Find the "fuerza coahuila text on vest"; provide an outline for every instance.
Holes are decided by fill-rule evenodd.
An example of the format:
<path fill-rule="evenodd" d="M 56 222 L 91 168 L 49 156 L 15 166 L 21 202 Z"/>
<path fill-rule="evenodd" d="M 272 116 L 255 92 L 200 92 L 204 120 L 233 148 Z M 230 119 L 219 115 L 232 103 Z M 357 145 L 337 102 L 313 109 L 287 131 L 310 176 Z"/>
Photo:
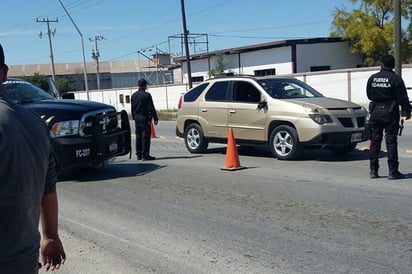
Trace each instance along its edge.
<path fill-rule="evenodd" d="M 371 84 L 372 87 L 390 88 L 391 88 L 391 84 L 389 83 L 389 79 L 387 78 L 374 78 Z"/>

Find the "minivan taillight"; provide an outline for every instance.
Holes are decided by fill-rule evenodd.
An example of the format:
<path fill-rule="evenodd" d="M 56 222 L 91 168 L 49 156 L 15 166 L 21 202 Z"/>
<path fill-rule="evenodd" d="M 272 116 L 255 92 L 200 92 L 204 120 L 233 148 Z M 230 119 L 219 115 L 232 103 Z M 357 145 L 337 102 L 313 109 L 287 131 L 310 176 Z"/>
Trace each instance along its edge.
<path fill-rule="evenodd" d="M 178 102 L 178 109 L 180 109 L 181 108 L 183 99 L 182 96 L 181 96 Z"/>

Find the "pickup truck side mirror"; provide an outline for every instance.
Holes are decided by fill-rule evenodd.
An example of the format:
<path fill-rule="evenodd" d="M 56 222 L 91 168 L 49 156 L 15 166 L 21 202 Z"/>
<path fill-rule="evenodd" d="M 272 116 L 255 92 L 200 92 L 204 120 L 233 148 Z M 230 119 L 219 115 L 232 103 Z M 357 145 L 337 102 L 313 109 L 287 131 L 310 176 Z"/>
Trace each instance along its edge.
<path fill-rule="evenodd" d="M 69 93 L 67 92 L 62 94 L 62 99 L 75 99 L 75 94 L 73 93 Z"/>
<path fill-rule="evenodd" d="M 56 98 L 60 98 L 60 93 L 57 87 L 55 82 L 54 82 L 53 78 L 49 77 L 48 76 L 47 81 L 49 85 L 49 87 L 51 91 L 51 95 Z"/>

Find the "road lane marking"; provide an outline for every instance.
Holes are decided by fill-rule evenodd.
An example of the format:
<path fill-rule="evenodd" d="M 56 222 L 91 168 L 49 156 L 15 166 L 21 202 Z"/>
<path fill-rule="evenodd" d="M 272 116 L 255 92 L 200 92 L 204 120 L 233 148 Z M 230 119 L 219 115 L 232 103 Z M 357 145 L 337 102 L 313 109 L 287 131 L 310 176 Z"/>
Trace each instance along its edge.
<path fill-rule="evenodd" d="M 126 244 L 130 244 L 131 242 L 125 239 L 107 232 L 101 230 L 90 226 L 74 220 L 63 216 L 61 215 L 58 217 L 66 221 L 90 230 L 97 233 L 101 234 L 108 237 L 122 242 Z"/>

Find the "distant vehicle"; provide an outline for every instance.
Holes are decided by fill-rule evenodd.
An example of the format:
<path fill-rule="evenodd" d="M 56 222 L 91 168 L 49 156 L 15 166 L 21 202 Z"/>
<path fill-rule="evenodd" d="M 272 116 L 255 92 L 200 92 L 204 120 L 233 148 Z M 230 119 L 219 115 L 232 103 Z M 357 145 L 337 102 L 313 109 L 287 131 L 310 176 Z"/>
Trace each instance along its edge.
<path fill-rule="evenodd" d="M 42 89 L 28 82 L 14 78 L 10 78 L 2 84 L 7 96 L 17 103 L 37 113 L 45 122 L 49 128 L 58 168 L 61 169 L 79 166 L 96 166 L 102 163 L 106 160 L 114 157 L 128 154 L 131 150 L 131 135 L 128 117 L 126 111 L 119 112 L 112 106 L 96 102 L 90 101 L 67 99 L 57 99 L 58 95 L 54 82 L 50 81 L 53 96 Z M 62 96 L 74 98 L 73 95 L 67 94 Z"/>
<path fill-rule="evenodd" d="M 348 153 L 354 150 L 358 142 L 366 141 L 365 128 L 367 111 L 359 105 L 346 101 L 325 97 L 307 84 L 295 78 L 272 76 L 264 77 L 242 76 L 227 76 L 209 79 L 190 90 L 181 97 L 178 111 L 176 132 L 177 136 L 183 137 L 187 149 L 192 153 L 201 153 L 207 149 L 209 142 L 216 142 L 223 143 L 227 142 L 228 129 L 232 127 L 237 144 L 252 145 L 268 145 L 274 157 L 284 160 L 300 159 L 304 149 L 312 148 L 326 148 L 337 154 Z"/>

